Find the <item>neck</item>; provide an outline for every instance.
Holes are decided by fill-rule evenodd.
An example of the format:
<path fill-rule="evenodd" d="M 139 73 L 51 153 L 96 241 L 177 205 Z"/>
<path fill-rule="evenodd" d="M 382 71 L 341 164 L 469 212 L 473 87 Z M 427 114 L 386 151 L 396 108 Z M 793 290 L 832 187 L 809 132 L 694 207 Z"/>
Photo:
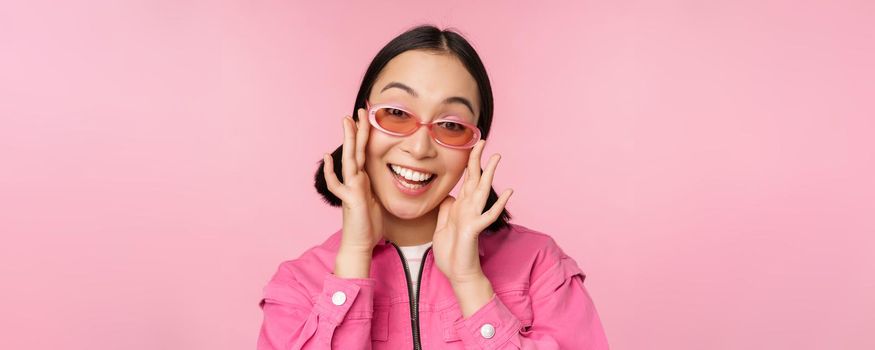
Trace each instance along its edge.
<path fill-rule="evenodd" d="M 385 238 L 399 246 L 411 246 L 424 244 L 431 241 L 436 227 L 438 207 L 428 213 L 419 217 L 411 219 L 402 219 L 383 209 L 383 226 Z"/>

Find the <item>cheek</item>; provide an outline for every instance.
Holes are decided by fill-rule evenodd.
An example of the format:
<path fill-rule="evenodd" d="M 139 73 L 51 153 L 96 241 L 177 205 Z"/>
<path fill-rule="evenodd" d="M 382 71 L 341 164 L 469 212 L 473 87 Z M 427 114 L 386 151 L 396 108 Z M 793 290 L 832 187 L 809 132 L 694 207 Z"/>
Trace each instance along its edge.
<path fill-rule="evenodd" d="M 383 166 L 383 158 L 391 147 L 391 143 L 386 140 L 383 136 L 384 135 L 374 134 L 373 129 L 366 145 L 365 153 L 366 161 L 366 168 L 369 170 L 375 170 L 379 168 L 372 168 L 372 166 Z"/>
<path fill-rule="evenodd" d="M 447 173 L 451 174 L 455 177 L 461 176 L 464 172 L 467 167 L 468 159 L 468 153 L 460 153 L 456 152 L 451 154 L 446 155 L 446 165 Z"/>
<path fill-rule="evenodd" d="M 385 152 L 385 148 L 387 147 L 387 143 L 384 137 L 380 134 L 375 132 L 375 130 L 371 130 L 368 140 L 366 144 L 366 156 L 371 157 L 378 156 Z"/>

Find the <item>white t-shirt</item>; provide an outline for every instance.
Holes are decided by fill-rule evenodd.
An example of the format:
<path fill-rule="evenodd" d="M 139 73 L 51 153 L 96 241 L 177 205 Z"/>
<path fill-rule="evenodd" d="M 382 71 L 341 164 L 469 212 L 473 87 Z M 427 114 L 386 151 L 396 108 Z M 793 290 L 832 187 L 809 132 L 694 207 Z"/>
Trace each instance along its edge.
<path fill-rule="evenodd" d="M 420 267 L 423 261 L 422 262 L 423 255 L 428 248 L 432 245 L 432 242 L 428 242 L 424 244 L 413 246 L 399 246 L 403 256 L 407 262 L 410 281 L 412 282 L 414 297 L 415 299 L 418 286 L 417 281 Z"/>

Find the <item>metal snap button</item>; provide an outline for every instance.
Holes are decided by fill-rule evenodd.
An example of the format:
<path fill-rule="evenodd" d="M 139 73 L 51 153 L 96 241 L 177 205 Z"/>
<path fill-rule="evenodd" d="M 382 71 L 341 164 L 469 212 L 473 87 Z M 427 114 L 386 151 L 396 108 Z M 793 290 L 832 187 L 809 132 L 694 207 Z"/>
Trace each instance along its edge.
<path fill-rule="evenodd" d="M 333 294 L 331 298 L 333 304 L 339 306 L 344 304 L 346 300 L 346 296 L 344 292 L 340 291 L 338 291 Z"/>
<path fill-rule="evenodd" d="M 488 323 L 486 323 L 481 327 L 480 332 L 483 337 L 487 339 L 488 339 L 492 338 L 495 334 L 495 330 L 494 326 Z"/>

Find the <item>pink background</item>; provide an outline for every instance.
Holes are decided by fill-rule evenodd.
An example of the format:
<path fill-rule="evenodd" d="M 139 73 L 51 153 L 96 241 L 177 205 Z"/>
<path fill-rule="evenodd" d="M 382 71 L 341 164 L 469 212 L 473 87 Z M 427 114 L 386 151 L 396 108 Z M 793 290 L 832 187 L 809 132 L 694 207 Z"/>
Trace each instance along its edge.
<path fill-rule="evenodd" d="M 494 132 L 484 156 L 502 153 L 494 187 L 516 189 L 508 207 L 518 223 L 550 234 L 580 263 L 614 349 L 875 349 L 875 141 L 875 102 L 875 1 L 626 1 L 496 4 L 465 1 L 413 5 L 406 1 L 331 2 L 229 1 L 24 1 L 0 4 L 0 273 L 0 349 L 253 349 L 262 315 L 257 306 L 262 288 L 282 260 L 293 258 L 340 227 L 340 211 L 322 204 L 311 184 L 317 160 L 342 142 L 341 116 L 350 112 L 363 70 L 380 46 L 405 29 L 421 22 L 459 28 L 479 50 L 493 81 L 496 102 Z"/>

